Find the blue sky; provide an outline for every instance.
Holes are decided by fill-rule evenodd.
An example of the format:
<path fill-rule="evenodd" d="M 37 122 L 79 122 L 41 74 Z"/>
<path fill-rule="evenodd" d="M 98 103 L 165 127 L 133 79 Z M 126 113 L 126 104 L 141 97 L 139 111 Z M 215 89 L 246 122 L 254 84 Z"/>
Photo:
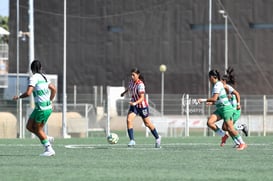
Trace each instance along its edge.
<path fill-rule="evenodd" d="M 9 16 L 9 0 L 0 0 L 0 15 L 3 16 Z"/>

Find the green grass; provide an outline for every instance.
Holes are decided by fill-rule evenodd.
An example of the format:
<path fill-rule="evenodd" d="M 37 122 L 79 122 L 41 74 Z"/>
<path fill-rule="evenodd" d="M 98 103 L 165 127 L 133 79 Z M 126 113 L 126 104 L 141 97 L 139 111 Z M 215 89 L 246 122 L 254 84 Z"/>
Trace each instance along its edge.
<path fill-rule="evenodd" d="M 119 143 L 115 145 L 109 145 L 104 137 L 92 137 L 84 139 L 56 139 L 53 147 L 56 152 L 56 156 L 52 157 L 38 157 L 43 150 L 37 139 L 0 139 L 0 180 L 6 181 L 31 180 L 52 180 L 56 181 L 61 180 L 71 181 L 98 180 L 102 181 L 113 180 L 119 181 L 136 180 L 163 180 L 161 181 L 178 180 L 192 181 L 199 180 L 220 181 L 224 180 L 233 181 L 246 180 L 261 181 L 273 180 L 273 137 L 243 137 L 249 146 L 246 150 L 241 151 L 237 151 L 233 147 L 230 139 L 225 147 L 219 147 L 220 137 L 205 137 L 197 136 L 173 138 L 162 138 L 162 149 L 154 149 L 154 139 L 151 137 L 145 138 L 143 134 L 137 134 L 136 139 L 137 145 L 133 148 L 127 148 L 128 139 L 123 133 L 119 133 L 120 137 Z"/>

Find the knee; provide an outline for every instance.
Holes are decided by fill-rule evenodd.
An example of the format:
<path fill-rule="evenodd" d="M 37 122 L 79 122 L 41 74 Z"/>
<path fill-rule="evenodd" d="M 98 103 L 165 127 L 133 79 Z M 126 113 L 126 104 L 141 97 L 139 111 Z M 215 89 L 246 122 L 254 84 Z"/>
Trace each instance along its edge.
<path fill-rule="evenodd" d="M 209 120 L 207 122 L 207 126 L 210 127 L 212 127 L 213 123 Z"/>
<path fill-rule="evenodd" d="M 150 129 L 151 130 L 155 129 L 155 127 L 152 123 L 151 121 L 144 121 L 144 125 Z"/>
<path fill-rule="evenodd" d="M 27 124 L 26 127 L 27 130 L 31 132 L 34 132 L 33 128 L 31 124 Z"/>
<path fill-rule="evenodd" d="M 222 130 L 227 131 L 229 130 L 227 128 L 224 124 L 222 127 Z"/>
<path fill-rule="evenodd" d="M 146 122 L 144 122 L 144 125 L 149 128 L 151 129 L 152 125 L 150 123 Z"/>

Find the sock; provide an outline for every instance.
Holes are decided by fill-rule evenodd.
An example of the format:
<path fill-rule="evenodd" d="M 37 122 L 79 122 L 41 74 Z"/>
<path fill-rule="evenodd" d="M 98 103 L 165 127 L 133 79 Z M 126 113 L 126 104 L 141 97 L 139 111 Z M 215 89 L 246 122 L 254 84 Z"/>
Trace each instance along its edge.
<path fill-rule="evenodd" d="M 214 132 L 216 133 L 220 136 L 222 137 L 225 136 L 225 132 L 219 128 L 217 126 L 217 130 Z"/>
<path fill-rule="evenodd" d="M 155 129 L 151 130 L 151 132 L 156 139 L 160 138 L 159 137 L 157 130 L 154 128 Z"/>
<path fill-rule="evenodd" d="M 240 135 L 240 134 L 236 135 L 235 137 L 239 142 L 241 144 L 245 144 L 245 143 Z"/>
<path fill-rule="evenodd" d="M 128 133 L 130 140 L 134 140 L 134 137 L 133 128 L 131 128 L 127 130 L 128 132 Z"/>
<path fill-rule="evenodd" d="M 234 145 L 239 145 L 240 143 L 237 139 L 237 137 L 236 139 L 233 135 L 231 138 L 232 138 L 234 143 L 236 144 Z"/>
<path fill-rule="evenodd" d="M 41 142 L 45 148 L 46 148 L 52 145 L 50 143 L 48 140 L 49 139 L 44 139 L 46 140 L 41 140 Z"/>

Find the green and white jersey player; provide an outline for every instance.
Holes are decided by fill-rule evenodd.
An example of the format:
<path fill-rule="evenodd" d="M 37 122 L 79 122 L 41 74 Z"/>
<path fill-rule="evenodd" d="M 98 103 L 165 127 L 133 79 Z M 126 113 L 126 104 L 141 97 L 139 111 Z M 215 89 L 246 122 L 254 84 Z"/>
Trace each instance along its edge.
<path fill-rule="evenodd" d="M 234 89 L 231 85 L 235 85 L 236 84 L 235 77 L 233 74 L 234 70 L 230 66 L 227 70 L 227 74 L 223 75 L 221 80 L 224 85 L 225 88 L 228 95 L 229 99 L 230 102 L 233 107 L 234 111 L 233 120 L 235 127 L 235 129 L 240 130 L 242 130 L 245 135 L 248 136 L 248 130 L 246 124 L 239 124 L 241 125 L 236 124 L 239 118 L 240 118 L 241 112 L 240 99 L 240 95 L 238 91 Z"/>
<path fill-rule="evenodd" d="M 216 70 L 211 70 L 209 73 L 209 79 L 211 83 L 213 86 L 212 93 L 212 97 L 207 99 L 198 99 L 198 102 L 205 102 L 209 104 L 214 104 L 216 107 L 216 111 L 213 112 L 208 119 L 207 123 L 208 127 L 215 131 L 216 133 L 222 137 L 222 142 L 225 142 L 228 137 L 224 131 L 217 127 L 216 122 L 222 119 L 224 120 L 223 126 L 224 124 L 227 129 L 229 134 L 230 135 L 236 139 L 237 139 L 240 144 L 240 146 L 236 149 L 238 150 L 242 150 L 246 148 L 246 145 L 242 139 L 242 138 L 238 132 L 234 127 L 232 118 L 234 111 L 232 106 L 228 99 L 223 83 L 220 80 L 220 73 Z"/>
<path fill-rule="evenodd" d="M 41 71 L 41 64 L 39 60 L 34 60 L 31 65 L 31 68 L 33 75 L 30 77 L 27 89 L 24 93 L 19 96 L 14 96 L 12 99 L 17 100 L 21 98 L 29 97 L 33 93 L 35 103 L 35 107 L 33 111 L 29 117 L 26 128 L 31 132 L 35 134 L 40 140 L 41 144 L 44 146 L 45 150 L 40 156 L 51 156 L 55 155 L 55 151 L 53 149 L 51 145 L 53 138 L 46 135 L 43 129 L 45 124 L 46 124 L 48 119 L 52 112 L 52 106 L 51 102 L 54 98 L 56 94 L 56 90 L 55 86 L 51 83 Z"/>

